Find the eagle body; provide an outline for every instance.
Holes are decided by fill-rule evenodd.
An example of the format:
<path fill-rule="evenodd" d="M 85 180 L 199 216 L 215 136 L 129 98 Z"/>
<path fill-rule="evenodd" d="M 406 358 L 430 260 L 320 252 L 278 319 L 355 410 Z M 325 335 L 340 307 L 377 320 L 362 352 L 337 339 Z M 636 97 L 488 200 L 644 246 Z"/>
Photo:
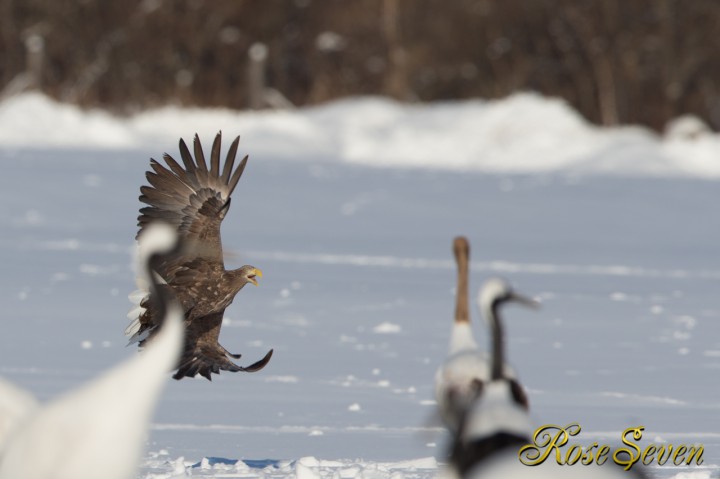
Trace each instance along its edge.
<path fill-rule="evenodd" d="M 211 380 L 211 373 L 218 373 L 222 370 L 254 372 L 263 368 L 271 358 L 272 350 L 261 360 L 247 367 L 240 367 L 231 360 L 241 356 L 229 352 L 217 342 L 225 309 L 232 303 L 237 293 L 248 283 L 258 284 L 256 278 L 262 276 L 261 270 L 249 265 L 231 270 L 225 270 L 220 234 L 220 226 L 230 206 L 230 196 L 239 181 L 247 162 L 247 156 L 233 169 L 239 136 L 231 145 L 222 169 L 220 163 L 220 150 L 221 134 L 217 134 L 213 143 L 208 169 L 199 139 L 196 134 L 194 141 L 194 157 L 181 138 L 179 145 L 183 167 L 168 154 L 163 156 L 167 167 L 154 160 L 146 176 L 150 185 L 141 186 L 140 201 L 148 205 L 140 210 L 138 237 L 149 224 L 156 222 L 167 223 L 174 227 L 182 240 L 183 248 L 176 254 L 165 257 L 156 267 L 160 288 L 170 290 L 184 308 L 186 337 L 183 353 L 174 378 L 194 377 L 197 373 Z M 141 346 L 160 329 L 158 314 L 146 285 L 139 281 L 139 290 L 130 296 L 137 306 L 129 315 L 132 323 L 126 330 L 131 342 L 138 342 Z"/>
<path fill-rule="evenodd" d="M 225 270 L 223 265 L 201 260 L 195 260 L 180 266 L 181 274 L 174 277 L 171 284 L 161 285 L 171 290 L 174 295 L 181 303 L 186 313 L 186 321 L 192 321 L 211 314 L 221 313 L 232 303 L 235 296 L 247 283 L 246 277 L 250 274 L 257 274 L 257 269 L 250 267 L 245 267 L 234 270 Z M 147 298 L 139 305 L 147 310 L 140 316 L 141 330 L 143 324 L 150 328 L 156 323 L 153 317 L 155 313 L 150 306 Z"/>

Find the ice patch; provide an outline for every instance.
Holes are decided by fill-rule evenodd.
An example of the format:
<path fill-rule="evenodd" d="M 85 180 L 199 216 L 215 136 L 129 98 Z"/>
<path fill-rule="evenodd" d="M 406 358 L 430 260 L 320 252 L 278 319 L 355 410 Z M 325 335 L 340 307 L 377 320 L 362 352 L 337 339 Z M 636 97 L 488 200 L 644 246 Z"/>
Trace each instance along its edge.
<path fill-rule="evenodd" d="M 361 460 L 329 460 L 319 459 L 313 456 L 306 456 L 293 461 L 266 459 L 246 459 L 240 460 L 221 457 L 204 457 L 199 462 L 189 463 L 182 457 L 170 461 L 165 457 L 158 457 L 156 453 L 150 465 L 155 473 L 143 477 L 150 479 L 185 477 L 234 477 L 251 479 L 274 478 L 296 478 L 305 477 L 325 479 L 378 479 L 382 478 L 393 479 L 434 479 L 439 471 L 439 465 L 433 457 L 427 457 L 394 462 L 368 462 Z"/>
<path fill-rule="evenodd" d="M 664 312 L 664 308 L 662 306 L 658 305 L 654 305 L 650 308 L 650 312 L 655 315 L 659 315 L 663 313 Z"/>
<path fill-rule="evenodd" d="M 712 476 L 712 472 L 708 470 L 704 470 L 700 471 L 695 471 L 681 472 L 673 476 L 669 479 L 710 479 Z"/>
<path fill-rule="evenodd" d="M 79 267 L 79 271 L 84 274 L 91 276 L 107 275 L 115 273 L 119 269 L 116 265 L 106 266 L 102 266 L 94 264 L 81 264 Z"/>
<path fill-rule="evenodd" d="M 389 322 L 383 322 L 373 327 L 372 331 L 377 334 L 396 334 L 401 332 L 402 330 L 401 326 L 397 324 Z"/>
<path fill-rule="evenodd" d="M 345 216 L 352 216 L 374 202 L 384 199 L 387 195 L 383 192 L 365 192 L 342 204 L 340 209 L 342 214 Z"/>
<path fill-rule="evenodd" d="M 68 274 L 61 272 L 56 272 L 58 273 L 54 273 L 51 277 L 51 281 L 56 282 L 60 282 L 69 280 L 70 276 Z"/>
<path fill-rule="evenodd" d="M 102 179 L 99 175 L 93 174 L 87 174 L 83 176 L 83 185 L 90 188 L 99 188 L 102 184 Z"/>
<path fill-rule="evenodd" d="M 673 318 L 673 321 L 678 325 L 688 330 L 694 329 L 698 321 L 693 317 L 688 315 L 684 315 Z"/>
<path fill-rule="evenodd" d="M 628 400 L 632 402 L 650 403 L 667 404 L 665 405 L 680 406 L 688 404 L 681 400 L 669 397 L 652 396 L 618 392 L 603 392 L 601 396 Z"/>
<path fill-rule="evenodd" d="M 76 239 L 67 239 L 65 240 L 56 240 L 44 241 L 41 246 L 42 249 L 60 251 L 74 251 L 79 249 L 80 245 L 80 241 Z"/>
<path fill-rule="evenodd" d="M 266 376 L 264 379 L 265 382 L 276 383 L 294 384 L 299 382 L 299 377 L 287 375 L 283 376 L 275 375 L 277 376 Z"/>
<path fill-rule="evenodd" d="M 22 226 L 36 226 L 44 224 L 46 220 L 44 215 L 36 210 L 32 209 L 26 211 L 23 216 L 15 220 L 15 224 Z"/>
<path fill-rule="evenodd" d="M 619 292 L 615 292 L 610 295 L 610 299 L 614 301 L 625 301 L 629 298 L 628 297 L 625 293 Z"/>
<path fill-rule="evenodd" d="M 318 479 L 321 477 L 317 470 L 316 470 L 320 463 L 313 457 L 305 457 L 300 459 L 296 462 L 295 471 L 296 479 Z"/>

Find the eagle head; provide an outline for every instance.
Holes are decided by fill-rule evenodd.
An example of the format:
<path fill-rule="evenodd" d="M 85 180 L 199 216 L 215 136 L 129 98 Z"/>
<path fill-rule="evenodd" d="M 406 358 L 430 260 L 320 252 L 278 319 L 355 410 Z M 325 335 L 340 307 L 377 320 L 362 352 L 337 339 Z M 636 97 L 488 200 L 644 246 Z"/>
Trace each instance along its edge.
<path fill-rule="evenodd" d="M 259 269 L 249 265 L 247 265 L 240 268 L 240 278 L 246 282 L 244 283 L 251 283 L 256 286 L 258 286 L 258 282 L 256 278 L 262 277 L 262 271 Z"/>

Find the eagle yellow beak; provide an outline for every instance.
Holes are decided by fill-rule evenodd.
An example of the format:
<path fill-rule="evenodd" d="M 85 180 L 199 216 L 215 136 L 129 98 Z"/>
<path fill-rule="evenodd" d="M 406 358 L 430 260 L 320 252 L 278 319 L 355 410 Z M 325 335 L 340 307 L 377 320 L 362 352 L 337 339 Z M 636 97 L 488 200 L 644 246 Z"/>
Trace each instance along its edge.
<path fill-rule="evenodd" d="M 258 277 L 262 278 L 263 275 L 261 270 L 256 268 L 255 268 L 251 270 L 247 276 L 247 277 L 249 281 L 250 282 L 256 286 L 258 286 L 258 281 L 254 278 Z"/>

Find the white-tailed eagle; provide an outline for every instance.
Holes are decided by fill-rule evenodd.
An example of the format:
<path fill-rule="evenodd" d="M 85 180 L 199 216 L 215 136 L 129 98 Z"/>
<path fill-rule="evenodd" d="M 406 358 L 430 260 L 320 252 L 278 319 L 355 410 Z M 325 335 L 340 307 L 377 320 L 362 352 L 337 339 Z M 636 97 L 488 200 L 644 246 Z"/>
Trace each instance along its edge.
<path fill-rule="evenodd" d="M 249 265 L 233 270 L 225 270 L 219 226 L 229 210 L 231 195 L 242 175 L 247 162 L 247 155 L 234 170 L 234 166 L 239 140 L 238 136 L 231 144 L 224 165 L 220 164 L 221 133 L 217 133 L 213 143 L 208 168 L 198 136 L 194 138 L 194 159 L 183 139 L 178 142 L 183 166 L 166 153 L 164 157 L 167 167 L 151 158 L 151 169 L 145 174 L 150 185 L 141 186 L 140 201 L 148 205 L 140 209 L 138 238 L 148 225 L 157 222 L 169 223 L 178 231 L 183 247 L 179 252 L 164 259 L 155 267 L 163 282 L 161 287 L 170 288 L 181 304 L 185 315 L 186 338 L 182 355 L 173 378 L 180 380 L 186 376 L 193 377 L 198 373 L 211 381 L 211 373 L 218 373 L 222 370 L 253 372 L 260 370 L 270 361 L 273 351 L 269 351 L 263 359 L 247 367 L 242 367 L 231 361 L 241 356 L 229 352 L 217 342 L 225 309 L 231 304 L 235 296 L 247 283 L 258 284 L 256 278 L 262 276 L 261 270 Z M 146 284 L 138 284 L 139 290 L 130 296 L 137 305 L 128 315 L 132 322 L 125 332 L 130 337 L 130 342 L 139 342 L 140 346 L 159 329 L 159 318 Z"/>

